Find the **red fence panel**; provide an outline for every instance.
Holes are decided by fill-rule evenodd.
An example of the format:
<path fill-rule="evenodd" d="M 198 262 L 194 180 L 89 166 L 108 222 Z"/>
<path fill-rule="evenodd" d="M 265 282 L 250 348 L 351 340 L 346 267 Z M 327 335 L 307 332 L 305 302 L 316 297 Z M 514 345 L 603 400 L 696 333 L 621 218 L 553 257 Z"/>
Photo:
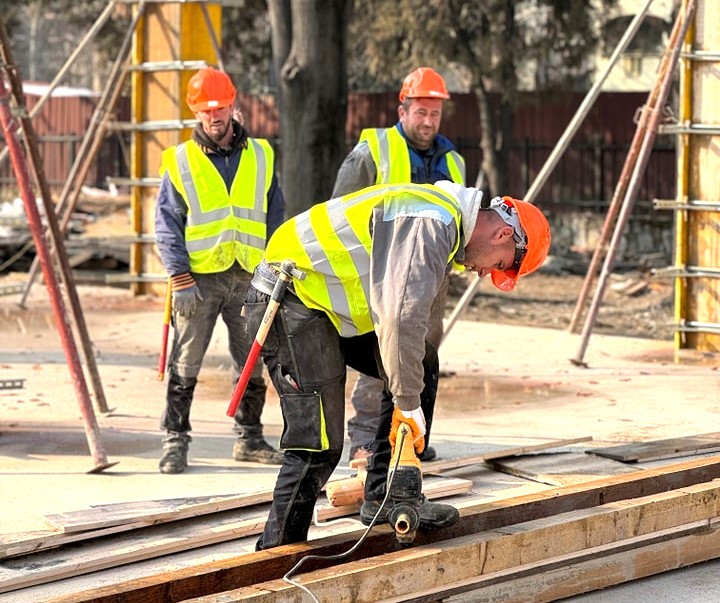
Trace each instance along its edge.
<path fill-rule="evenodd" d="M 600 210 L 611 197 L 636 127 L 634 117 L 647 98 L 646 93 L 604 93 L 599 96 L 566 152 L 538 196 L 539 203 L 585 203 Z M 515 111 L 508 169 L 510 190 L 503 193 L 520 196 L 527 190 L 584 98 L 583 94 L 552 95 L 536 93 L 522 96 Z M 66 178 L 92 114 L 98 96 L 86 91 L 56 91 L 34 119 L 48 180 L 53 189 L 59 189 Z M 482 159 L 478 110 L 475 95 L 455 93 L 445 106 L 441 132 L 452 140 L 466 159 L 469 184 L 474 185 Z M 353 147 L 363 127 L 388 127 L 397 122 L 397 92 L 383 93 L 354 93 L 349 95 L 345 134 L 347 151 Z M 657 137 L 638 199 L 671 198 L 675 195 L 675 153 L 672 139 Z M 241 94 L 239 100 L 246 126 L 251 135 L 271 139 L 279 153 L 280 126 L 274 97 L 267 95 L 254 96 Z M 128 147 L 128 134 L 111 133 L 102 146 L 99 158 L 91 169 L 86 184 L 103 188 L 107 176 L 127 176 L 128 170 L 124 154 Z M 14 183 L 9 165 L 0 165 L 0 186 L 12 188 Z M 127 121 L 129 114 L 129 99 L 121 99 L 114 120 Z M 26 92 L 29 111 L 43 92 L 28 85 Z M 499 97 L 491 94 L 491 103 L 496 105 Z"/>

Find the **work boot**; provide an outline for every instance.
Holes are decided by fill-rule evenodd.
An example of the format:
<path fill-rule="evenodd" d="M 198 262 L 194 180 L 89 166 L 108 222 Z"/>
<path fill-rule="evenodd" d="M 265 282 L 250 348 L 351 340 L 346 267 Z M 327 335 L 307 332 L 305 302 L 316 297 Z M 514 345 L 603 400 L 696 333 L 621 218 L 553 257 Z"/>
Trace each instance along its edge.
<path fill-rule="evenodd" d="M 275 449 L 267 443 L 263 436 L 249 438 L 239 438 L 235 443 L 233 447 L 233 456 L 234 460 L 239 461 L 252 462 L 265 464 L 278 465 L 282 464 L 284 456 L 283 452 Z"/>
<path fill-rule="evenodd" d="M 432 447 L 429 446 L 424 449 L 422 453 L 417 456 L 422 462 L 426 462 L 435 460 L 437 456 L 436 450 Z"/>
<path fill-rule="evenodd" d="M 175 474 L 182 473 L 187 466 L 187 456 L 189 444 L 191 437 L 185 433 L 173 432 L 169 431 L 163 441 L 163 455 L 160 460 L 159 464 L 160 472 L 167 474 Z"/>
<path fill-rule="evenodd" d="M 459 518 L 459 513 L 455 507 L 447 504 L 430 502 L 423 494 L 418 501 L 418 509 L 420 520 L 420 528 L 429 530 L 446 528 L 456 523 Z M 361 522 L 367 526 L 371 523 L 376 514 L 378 515 L 375 525 L 387 523 L 389 508 L 393 505 L 389 500 L 379 513 L 380 505 L 381 501 L 364 500 L 360 513 Z"/>

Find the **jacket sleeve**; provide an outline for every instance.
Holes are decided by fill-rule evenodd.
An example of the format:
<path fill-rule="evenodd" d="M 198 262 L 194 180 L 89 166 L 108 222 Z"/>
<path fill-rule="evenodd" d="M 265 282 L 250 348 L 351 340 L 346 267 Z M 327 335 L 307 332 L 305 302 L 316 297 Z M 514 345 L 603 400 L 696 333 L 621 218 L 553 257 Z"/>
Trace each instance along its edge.
<path fill-rule="evenodd" d="M 284 196 L 277 180 L 276 174 L 273 174 L 271 184 L 268 193 L 268 209 L 266 221 L 267 227 L 267 231 L 266 240 L 269 240 L 272 235 L 284 221 L 284 215 L 285 207 Z"/>
<path fill-rule="evenodd" d="M 166 173 L 162 178 L 156 202 L 155 215 L 155 228 L 156 244 L 163 264 L 168 274 L 173 275 L 185 273 L 190 271 L 189 257 L 185 242 L 186 209 L 184 201 L 171 182 Z"/>
<path fill-rule="evenodd" d="M 457 231 L 453 223 L 447 224 L 438 218 L 401 216 L 388 219 L 381 216 L 383 209 L 377 208 L 374 215 L 370 275 L 370 304 L 384 369 L 388 378 L 389 388 L 398 406 L 404 410 L 412 410 L 420 406 L 420 394 L 424 386 L 423 362 L 430 310 L 448 268 L 447 259 L 454 245 Z"/>
<path fill-rule="evenodd" d="M 338 172 L 332 194 L 332 198 L 336 198 L 375 184 L 377 175 L 377 170 L 367 143 L 364 141 L 358 143 L 348 155 L 343 162 Z"/>

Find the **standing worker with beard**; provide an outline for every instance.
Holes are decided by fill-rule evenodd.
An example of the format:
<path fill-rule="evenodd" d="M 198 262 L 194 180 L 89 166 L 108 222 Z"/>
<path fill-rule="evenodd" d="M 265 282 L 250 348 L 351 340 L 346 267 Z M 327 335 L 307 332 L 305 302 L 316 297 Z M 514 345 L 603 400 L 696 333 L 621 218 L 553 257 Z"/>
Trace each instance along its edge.
<path fill-rule="evenodd" d="M 433 184 L 443 179 L 461 185 L 465 185 L 465 162 L 449 139 L 439 134 L 444 101 L 450 98 L 443 77 L 430 67 L 419 67 L 406 76 L 399 94 L 398 121 L 392 128 L 369 128 L 362 131 L 359 142 L 345 159 L 339 170 L 332 196 L 336 198 L 375 184 L 415 183 L 420 184 Z M 377 427 L 383 388 L 383 381 L 360 373 L 350 396 L 356 415 L 348 420 L 348 433 L 350 440 L 350 459 L 370 457 Z M 428 328 L 428 341 L 437 352 L 443 333 L 443 317 L 449 279 L 446 275 L 433 303 Z M 434 448 L 427 446 L 421 456 L 422 461 L 432 461 L 436 456 Z M 430 428 L 428 424 L 427 442 Z"/>
<path fill-rule="evenodd" d="M 199 70 L 189 81 L 186 101 L 199 123 L 193 131 L 191 140 L 165 150 L 162 155 L 161 180 L 156 207 L 155 230 L 158 250 L 171 282 L 174 337 L 170 358 L 166 405 L 160 426 L 166 431 L 159 468 L 162 473 L 182 473 L 186 467 L 191 427 L 189 416 L 198 375 L 219 314 L 227 326 L 235 382 L 239 377 L 251 345 L 242 311 L 252 272 L 261 260 L 267 241 L 284 219 L 284 199 L 274 172 L 274 153 L 267 140 L 251 138 L 241 124 L 232 118 L 236 90 L 227 74 L 210 67 Z M 282 453 L 269 445 L 264 438 L 260 418 L 265 402 L 266 387 L 262 374 L 262 366 L 258 363 L 236 414 L 234 429 L 238 437 L 233 449 L 234 460 L 274 464 L 282 463 Z"/>

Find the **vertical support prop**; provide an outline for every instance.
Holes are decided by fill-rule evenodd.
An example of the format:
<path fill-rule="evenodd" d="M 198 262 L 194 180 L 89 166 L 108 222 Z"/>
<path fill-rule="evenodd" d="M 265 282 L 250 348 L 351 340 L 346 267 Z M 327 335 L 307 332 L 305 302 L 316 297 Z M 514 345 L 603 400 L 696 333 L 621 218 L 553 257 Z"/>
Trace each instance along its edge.
<path fill-rule="evenodd" d="M 584 359 L 590 336 L 609 277 L 613 267 L 623 232 L 629 220 L 635 198 L 653 146 L 660 120 L 660 116 L 670 88 L 674 69 L 677 64 L 681 47 L 693 17 L 695 9 L 695 0 L 690 0 L 684 13 L 678 13 L 677 23 L 682 23 L 679 36 L 674 45 L 668 48 L 669 53 L 665 58 L 667 69 L 661 69 L 660 76 L 662 82 L 655 106 L 643 108 L 648 115 L 642 118 L 647 120 L 647 129 L 623 201 L 610 245 L 598 279 L 598 284 L 585 321 L 578 350 L 571 362 L 579 366 L 587 366 Z"/>
<path fill-rule="evenodd" d="M 13 118 L 5 79 L 6 75 L 4 69 L 0 76 L 0 120 L 13 167 L 21 194 L 29 226 L 36 248 L 47 287 L 54 315 L 78 400 L 88 443 L 95 466 L 88 473 L 97 473 L 115 464 L 108 463 L 104 449 L 101 442 L 100 433 L 92 407 L 89 392 L 82 371 L 75 343 L 73 339 L 66 310 L 52 262 L 50 252 L 45 240 L 41 219 L 32 190 L 29 174 L 21 148 L 16 135 L 18 124 Z"/>
<path fill-rule="evenodd" d="M 50 238 L 61 281 L 65 288 L 76 330 L 81 343 L 86 366 L 92 382 L 97 407 L 100 412 L 109 411 L 92 345 L 83 313 L 79 296 L 74 282 L 71 268 L 64 245 L 63 236 L 58 222 L 44 170 L 43 163 L 38 150 L 37 138 L 33 124 L 26 111 L 26 105 L 21 81 L 17 73 L 12 68 L 6 71 L 11 94 L 21 114 L 20 121 L 22 128 L 30 165 L 41 195 L 48 226 L 46 230 Z M 0 20 L 0 47 L 4 64 L 10 66 L 15 64 L 11 55 L 9 42 L 4 25 Z"/>

